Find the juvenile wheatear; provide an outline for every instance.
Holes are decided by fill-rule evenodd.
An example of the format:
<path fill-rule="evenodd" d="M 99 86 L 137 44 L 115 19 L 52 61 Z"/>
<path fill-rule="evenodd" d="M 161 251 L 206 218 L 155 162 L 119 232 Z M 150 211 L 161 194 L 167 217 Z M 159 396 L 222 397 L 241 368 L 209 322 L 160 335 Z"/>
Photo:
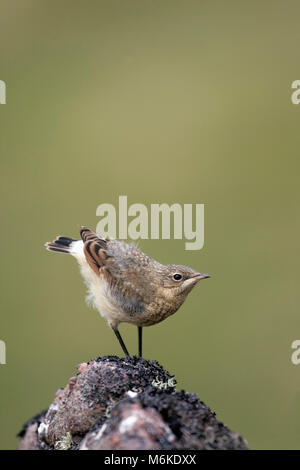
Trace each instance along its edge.
<path fill-rule="evenodd" d="M 59 236 L 55 241 L 44 244 L 48 250 L 73 255 L 78 261 L 82 275 L 88 288 L 88 294 L 87 298 L 106 320 L 115 333 L 126 356 L 130 356 L 117 327 L 123 322 L 132 323 L 138 327 L 139 354 L 142 358 L 142 327 L 153 325 L 165 319 L 176 312 L 182 304 L 189 293 L 199 280 L 210 277 L 210 274 L 201 274 L 188 267 L 180 265 L 163 265 L 145 254 L 133 245 L 121 241 L 104 239 L 94 233 L 86 227 L 80 227 L 81 240 Z"/>

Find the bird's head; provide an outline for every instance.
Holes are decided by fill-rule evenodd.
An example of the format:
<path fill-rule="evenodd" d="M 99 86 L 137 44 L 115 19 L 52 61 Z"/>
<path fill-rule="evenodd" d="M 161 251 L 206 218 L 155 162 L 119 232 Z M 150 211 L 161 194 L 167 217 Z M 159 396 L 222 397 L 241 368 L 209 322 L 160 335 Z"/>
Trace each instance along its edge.
<path fill-rule="evenodd" d="M 161 276 L 163 288 L 167 297 L 177 297 L 177 296 L 185 298 L 186 296 L 192 289 L 200 280 L 212 277 L 208 274 L 200 273 L 196 271 L 189 267 L 181 265 L 165 265 L 162 271 Z"/>

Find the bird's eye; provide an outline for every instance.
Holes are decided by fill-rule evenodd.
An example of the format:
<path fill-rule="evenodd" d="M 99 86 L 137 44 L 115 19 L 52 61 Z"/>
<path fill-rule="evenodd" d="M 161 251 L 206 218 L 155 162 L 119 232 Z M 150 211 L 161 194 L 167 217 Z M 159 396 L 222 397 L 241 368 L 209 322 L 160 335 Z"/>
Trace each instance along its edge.
<path fill-rule="evenodd" d="M 182 275 L 178 273 L 176 273 L 173 275 L 173 279 L 177 281 L 178 281 L 182 279 Z"/>

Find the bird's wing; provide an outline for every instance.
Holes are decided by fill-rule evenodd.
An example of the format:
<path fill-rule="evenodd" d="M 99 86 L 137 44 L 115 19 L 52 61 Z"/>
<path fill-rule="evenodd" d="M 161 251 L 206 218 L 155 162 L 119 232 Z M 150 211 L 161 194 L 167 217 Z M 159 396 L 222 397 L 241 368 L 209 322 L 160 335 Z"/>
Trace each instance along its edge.
<path fill-rule="evenodd" d="M 95 273 L 99 275 L 101 270 L 105 270 L 106 261 L 108 257 L 106 252 L 107 244 L 107 240 L 101 238 L 89 229 L 83 226 L 80 230 L 80 234 L 84 244 L 83 246 L 84 254 L 88 263 Z"/>

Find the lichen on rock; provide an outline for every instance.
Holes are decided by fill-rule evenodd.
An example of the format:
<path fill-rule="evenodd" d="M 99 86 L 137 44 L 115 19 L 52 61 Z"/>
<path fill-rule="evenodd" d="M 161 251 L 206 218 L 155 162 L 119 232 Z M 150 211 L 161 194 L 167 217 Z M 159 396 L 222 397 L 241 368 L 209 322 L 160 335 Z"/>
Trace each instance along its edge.
<path fill-rule="evenodd" d="M 215 418 L 215 414 L 194 394 L 175 391 L 176 380 L 155 361 L 150 361 L 140 358 L 120 358 L 113 356 L 107 356 L 78 365 L 78 374 L 70 379 L 66 387 L 58 391 L 54 401 L 46 411 L 29 421 L 20 433 L 21 440 L 19 448 L 52 449 L 104 450 L 119 449 L 129 450 L 140 449 L 247 449 L 246 443 L 241 436 L 231 431 Z"/>

